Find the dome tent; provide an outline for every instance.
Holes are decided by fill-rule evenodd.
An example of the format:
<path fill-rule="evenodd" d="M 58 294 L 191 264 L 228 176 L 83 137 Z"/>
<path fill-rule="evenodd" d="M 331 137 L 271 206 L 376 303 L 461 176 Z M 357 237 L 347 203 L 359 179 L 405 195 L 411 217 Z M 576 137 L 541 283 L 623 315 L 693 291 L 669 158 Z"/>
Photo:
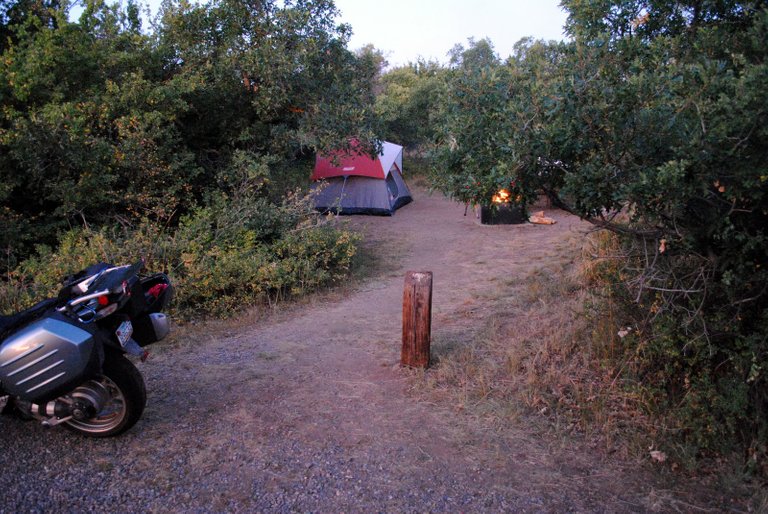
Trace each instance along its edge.
<path fill-rule="evenodd" d="M 334 161 L 333 157 L 318 155 L 312 175 L 313 202 L 316 209 L 323 212 L 329 211 L 344 214 L 369 214 L 392 215 L 396 209 L 412 201 L 412 196 L 402 177 L 402 159 L 403 147 L 389 142 L 382 142 L 382 151 L 375 159 L 367 155 L 355 155 L 339 157 Z"/>

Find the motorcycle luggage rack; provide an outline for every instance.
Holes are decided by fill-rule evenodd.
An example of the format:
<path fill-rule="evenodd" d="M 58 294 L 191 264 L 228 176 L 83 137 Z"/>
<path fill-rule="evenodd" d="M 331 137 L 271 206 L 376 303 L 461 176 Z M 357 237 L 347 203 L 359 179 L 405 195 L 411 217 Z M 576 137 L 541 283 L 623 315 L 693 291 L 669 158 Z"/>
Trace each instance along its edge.
<path fill-rule="evenodd" d="M 68 302 L 63 306 L 56 309 L 57 311 L 65 314 L 70 313 L 76 315 L 78 320 L 83 323 L 89 323 L 96 320 L 97 311 L 93 308 L 87 306 L 83 307 L 88 310 L 85 313 L 81 312 L 75 312 L 75 308 L 79 305 L 90 301 L 101 296 L 108 295 L 110 292 L 107 288 L 72 300 Z M 85 314 L 90 314 L 90 316 L 86 318 Z"/>
<path fill-rule="evenodd" d="M 107 289 L 95 292 L 88 295 L 82 296 L 72 300 L 62 307 L 58 308 L 61 313 L 69 308 L 72 308 L 78 305 L 89 301 L 98 297 L 110 294 L 110 291 Z"/>

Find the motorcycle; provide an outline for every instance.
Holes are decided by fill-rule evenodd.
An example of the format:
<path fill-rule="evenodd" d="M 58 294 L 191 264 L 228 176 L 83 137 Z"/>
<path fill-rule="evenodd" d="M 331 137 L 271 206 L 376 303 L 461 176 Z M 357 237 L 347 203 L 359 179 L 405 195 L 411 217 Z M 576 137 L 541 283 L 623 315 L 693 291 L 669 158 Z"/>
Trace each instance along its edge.
<path fill-rule="evenodd" d="M 46 427 L 60 426 L 90 437 L 108 437 L 120 434 L 131 428 L 140 418 L 146 405 L 146 390 L 144 380 L 135 365 L 126 358 L 126 354 L 145 360 L 148 354 L 144 347 L 164 338 L 170 331 L 169 319 L 163 312 L 172 298 L 173 288 L 167 276 L 161 273 L 141 277 L 143 261 L 132 265 L 112 266 L 102 263 L 94 265 L 67 279 L 56 298 L 49 298 L 21 312 L 8 316 L 0 316 L 0 409 L 14 407 L 24 417 L 37 419 Z"/>

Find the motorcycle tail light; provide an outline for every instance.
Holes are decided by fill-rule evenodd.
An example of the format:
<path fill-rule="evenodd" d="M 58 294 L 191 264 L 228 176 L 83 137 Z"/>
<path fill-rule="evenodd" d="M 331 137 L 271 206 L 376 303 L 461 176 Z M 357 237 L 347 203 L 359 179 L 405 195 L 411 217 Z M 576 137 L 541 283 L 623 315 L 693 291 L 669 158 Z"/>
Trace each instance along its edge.
<path fill-rule="evenodd" d="M 98 299 L 98 304 L 101 306 L 105 306 L 109 304 L 109 300 L 107 296 L 105 295 L 103 296 L 99 296 Z"/>

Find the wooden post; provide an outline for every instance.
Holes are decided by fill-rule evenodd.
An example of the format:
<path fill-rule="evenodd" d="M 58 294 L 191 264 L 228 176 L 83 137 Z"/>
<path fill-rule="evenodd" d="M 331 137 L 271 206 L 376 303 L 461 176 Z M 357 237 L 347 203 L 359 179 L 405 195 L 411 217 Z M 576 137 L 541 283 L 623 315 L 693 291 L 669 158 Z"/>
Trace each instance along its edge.
<path fill-rule="evenodd" d="M 401 365 L 405 366 L 426 368 L 429 364 L 430 356 L 431 322 L 432 287 L 433 272 L 415 272 L 411 271 L 406 274 L 403 301 L 403 333 L 402 342 Z"/>

